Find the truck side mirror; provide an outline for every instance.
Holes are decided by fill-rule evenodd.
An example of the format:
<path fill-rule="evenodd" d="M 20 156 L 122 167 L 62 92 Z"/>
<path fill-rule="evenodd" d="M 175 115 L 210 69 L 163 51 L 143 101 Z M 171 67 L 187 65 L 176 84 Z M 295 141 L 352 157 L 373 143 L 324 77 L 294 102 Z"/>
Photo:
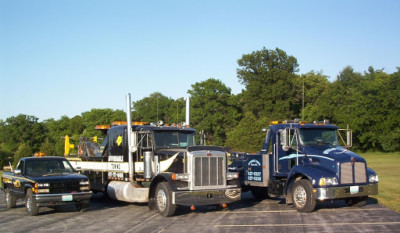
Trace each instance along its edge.
<path fill-rule="evenodd" d="M 19 169 L 15 169 L 14 172 L 15 175 L 20 175 L 21 174 L 21 170 Z"/>
<path fill-rule="evenodd" d="M 284 129 L 280 131 L 280 143 L 282 147 L 282 148 L 284 151 L 288 151 L 290 147 L 289 144 L 289 142 L 288 129 Z"/>
<path fill-rule="evenodd" d="M 346 148 L 351 148 L 352 146 L 352 130 L 348 129 L 346 130 L 347 132 L 347 139 Z"/>
<path fill-rule="evenodd" d="M 347 128 L 348 129 L 339 129 L 338 132 L 339 137 L 344 145 L 345 149 L 346 147 L 347 149 L 352 147 L 352 130 L 351 130 Z M 346 132 L 345 134 L 340 132 Z M 345 136 L 341 135 L 344 134 Z"/>

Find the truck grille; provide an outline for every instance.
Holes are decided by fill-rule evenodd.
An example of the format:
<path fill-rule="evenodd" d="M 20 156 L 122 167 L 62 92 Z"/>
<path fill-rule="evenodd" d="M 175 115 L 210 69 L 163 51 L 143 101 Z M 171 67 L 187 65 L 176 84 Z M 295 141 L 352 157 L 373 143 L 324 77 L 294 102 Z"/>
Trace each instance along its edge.
<path fill-rule="evenodd" d="M 69 181 L 58 182 L 54 183 L 50 183 L 50 193 L 70 193 L 74 191 L 80 191 L 79 180 L 75 181 L 76 180 L 71 180 Z"/>
<path fill-rule="evenodd" d="M 351 162 L 341 163 L 341 169 L 340 173 L 341 177 L 341 184 L 364 183 L 366 183 L 366 167 L 364 162 L 355 162 L 353 166 Z M 354 175 L 353 172 L 353 168 L 354 166 Z"/>
<path fill-rule="evenodd" d="M 195 183 L 194 182 L 195 186 L 203 186 L 201 187 L 210 186 L 220 186 L 224 185 L 224 176 L 223 172 L 224 170 L 223 157 L 196 157 L 194 166 L 195 170 L 195 175 L 196 179 L 194 179 Z"/>

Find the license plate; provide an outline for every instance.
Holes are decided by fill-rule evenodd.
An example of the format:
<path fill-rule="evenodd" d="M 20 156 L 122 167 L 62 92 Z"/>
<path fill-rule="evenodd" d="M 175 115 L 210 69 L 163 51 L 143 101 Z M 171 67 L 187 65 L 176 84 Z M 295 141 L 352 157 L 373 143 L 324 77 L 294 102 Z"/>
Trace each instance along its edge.
<path fill-rule="evenodd" d="M 72 201 L 73 199 L 72 195 L 63 195 L 62 197 L 62 201 Z"/>
<path fill-rule="evenodd" d="M 355 194 L 359 192 L 359 186 L 350 186 L 350 192 L 351 194 Z"/>

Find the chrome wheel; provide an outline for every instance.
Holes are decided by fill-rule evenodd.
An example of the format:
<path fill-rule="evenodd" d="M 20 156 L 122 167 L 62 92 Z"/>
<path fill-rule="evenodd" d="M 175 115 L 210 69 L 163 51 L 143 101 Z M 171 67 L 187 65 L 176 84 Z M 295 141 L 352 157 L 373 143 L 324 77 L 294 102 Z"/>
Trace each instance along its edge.
<path fill-rule="evenodd" d="M 167 197 L 165 191 L 161 189 L 162 190 L 158 190 L 157 197 L 156 197 L 158 209 L 161 211 L 164 211 L 166 207 L 167 203 Z"/>
<path fill-rule="evenodd" d="M 6 187 L 5 193 L 5 197 L 6 205 L 7 209 L 14 208 L 16 205 L 16 197 L 12 196 L 12 195 L 9 189 L 7 188 Z"/>
<path fill-rule="evenodd" d="M 294 201 L 296 205 L 300 208 L 303 208 L 305 206 L 307 199 L 307 194 L 305 189 L 301 186 L 297 186 L 294 191 Z"/>
<path fill-rule="evenodd" d="M 26 201 L 26 206 L 27 212 L 32 212 L 32 199 L 28 197 Z"/>
<path fill-rule="evenodd" d="M 28 190 L 25 198 L 25 202 L 26 210 L 28 214 L 28 215 L 33 216 L 37 215 L 39 211 L 39 207 L 37 203 L 34 200 L 32 190 Z"/>
<path fill-rule="evenodd" d="M 6 203 L 9 204 L 11 200 L 10 201 L 10 196 L 9 192 L 6 192 L 5 195 Z"/>
<path fill-rule="evenodd" d="M 170 188 L 167 182 L 162 182 L 158 184 L 156 190 L 155 194 L 156 204 L 157 209 L 160 214 L 161 215 L 166 217 L 171 216 L 175 213 L 176 207 L 176 205 L 172 203 L 172 193 Z"/>

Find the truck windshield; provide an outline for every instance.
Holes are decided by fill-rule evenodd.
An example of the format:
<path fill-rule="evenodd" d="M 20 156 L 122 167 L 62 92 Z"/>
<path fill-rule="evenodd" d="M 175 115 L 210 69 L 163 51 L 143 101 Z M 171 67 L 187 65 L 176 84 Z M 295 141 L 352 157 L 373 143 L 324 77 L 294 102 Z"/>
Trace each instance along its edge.
<path fill-rule="evenodd" d="M 193 132 L 185 132 L 179 131 L 181 132 L 171 131 L 154 131 L 155 145 L 156 148 L 186 148 L 186 147 L 195 145 L 195 133 Z"/>
<path fill-rule="evenodd" d="M 32 176 L 36 176 L 53 175 L 51 174 L 57 175 L 60 173 L 71 173 L 73 172 L 73 168 L 71 166 L 67 161 L 58 159 L 40 159 L 36 160 L 30 160 L 26 161 L 26 174 Z"/>
<path fill-rule="evenodd" d="M 334 146 L 338 145 L 338 143 L 337 134 L 335 129 L 300 129 L 300 142 L 301 144 L 306 146 L 319 145 L 330 145 Z"/>

